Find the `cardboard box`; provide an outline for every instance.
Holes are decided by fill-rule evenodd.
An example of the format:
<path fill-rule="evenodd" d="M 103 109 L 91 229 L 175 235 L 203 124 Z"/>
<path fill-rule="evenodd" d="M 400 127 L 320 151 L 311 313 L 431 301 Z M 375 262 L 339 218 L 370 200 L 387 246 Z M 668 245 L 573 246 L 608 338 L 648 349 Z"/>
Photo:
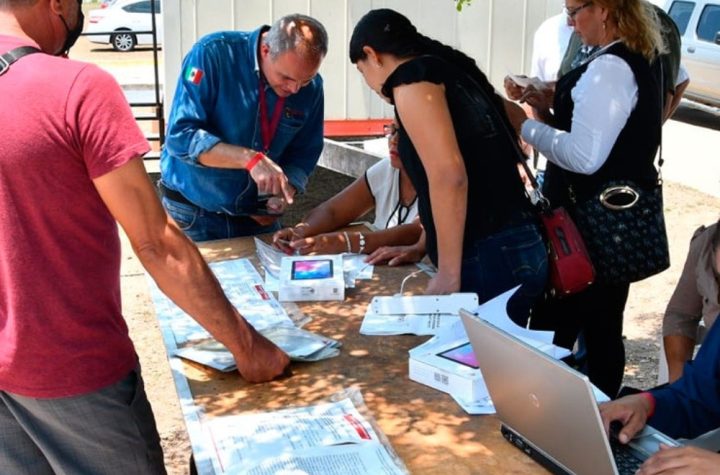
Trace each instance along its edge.
<path fill-rule="evenodd" d="M 489 394 L 479 369 L 469 365 L 476 365 L 475 357 L 467 338 L 444 343 L 433 344 L 433 340 L 410 351 L 409 368 L 409 379 L 468 401 L 476 401 L 486 398 Z"/>

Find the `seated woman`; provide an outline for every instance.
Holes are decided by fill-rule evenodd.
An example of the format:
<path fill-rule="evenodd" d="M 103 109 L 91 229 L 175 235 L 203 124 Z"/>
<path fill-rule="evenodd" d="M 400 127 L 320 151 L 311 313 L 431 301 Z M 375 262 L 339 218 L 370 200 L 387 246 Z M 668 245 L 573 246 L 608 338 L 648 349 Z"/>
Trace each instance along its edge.
<path fill-rule="evenodd" d="M 716 223 L 708 227 L 702 227 L 696 231 L 691 241 L 689 250 L 682 273 L 666 309 L 663 322 L 663 342 L 668 369 L 669 382 L 674 382 L 682 376 L 684 363 L 692 359 L 695 345 L 698 339 L 699 323 L 703 321 L 709 330 L 720 312 L 720 303 L 718 277 L 720 269 L 719 253 L 720 249 L 720 225 Z"/>
<path fill-rule="evenodd" d="M 399 159 L 397 148 L 397 130 L 395 122 L 386 128 L 390 160 L 381 160 L 368 169 L 365 174 L 332 198 L 313 209 L 303 220 L 292 228 L 286 228 L 276 232 L 273 238 L 274 245 L 285 252 L 297 251 L 301 254 L 328 254 L 345 252 L 370 254 L 390 246 L 408 246 L 418 244 L 422 229 L 418 221 L 417 194 Z M 361 231 L 343 232 L 337 230 L 357 220 L 374 209 L 375 213 L 374 231 Z M 420 260 L 425 252 L 419 252 L 414 260 Z M 368 260 L 374 264 L 387 259 Z"/>

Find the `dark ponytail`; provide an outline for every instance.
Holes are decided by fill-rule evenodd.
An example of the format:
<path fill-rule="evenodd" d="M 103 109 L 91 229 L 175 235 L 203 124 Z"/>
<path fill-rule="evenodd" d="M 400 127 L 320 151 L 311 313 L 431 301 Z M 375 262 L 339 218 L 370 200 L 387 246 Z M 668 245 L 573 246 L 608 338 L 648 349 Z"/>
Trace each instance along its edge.
<path fill-rule="evenodd" d="M 503 99 L 497 94 L 487 78 L 477 65 L 476 61 L 460 51 L 419 33 L 414 25 L 403 15 L 391 9 L 376 9 L 365 14 L 356 25 L 350 40 L 349 53 L 350 60 L 354 64 L 367 57 L 362 47 L 369 46 L 379 53 L 390 54 L 399 58 L 408 58 L 423 55 L 431 55 L 440 58 L 462 70 L 471 77 L 494 103 L 502 119 L 509 125 L 509 120 L 505 111 Z"/>

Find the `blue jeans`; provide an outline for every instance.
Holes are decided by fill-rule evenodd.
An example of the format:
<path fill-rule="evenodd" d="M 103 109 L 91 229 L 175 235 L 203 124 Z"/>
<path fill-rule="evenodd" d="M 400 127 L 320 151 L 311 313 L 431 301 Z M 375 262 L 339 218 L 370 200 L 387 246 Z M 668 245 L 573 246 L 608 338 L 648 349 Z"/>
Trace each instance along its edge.
<path fill-rule="evenodd" d="M 548 267 L 546 246 L 537 225 L 528 223 L 506 228 L 485 238 L 466 246 L 461 267 L 461 291 L 477 293 L 481 304 L 518 285 L 522 285 L 508 302 L 507 313 L 514 322 L 523 327 L 527 325 L 530 310 L 539 296 L 543 293 L 547 281 Z"/>
<path fill-rule="evenodd" d="M 221 213 L 211 212 L 189 203 L 175 201 L 163 196 L 161 201 L 168 213 L 176 222 L 182 231 L 191 239 L 196 242 L 220 239 L 227 239 L 236 237 L 251 236 L 266 233 L 274 232 L 280 229 L 279 219 L 269 226 L 263 226 L 248 216 L 234 216 Z"/>

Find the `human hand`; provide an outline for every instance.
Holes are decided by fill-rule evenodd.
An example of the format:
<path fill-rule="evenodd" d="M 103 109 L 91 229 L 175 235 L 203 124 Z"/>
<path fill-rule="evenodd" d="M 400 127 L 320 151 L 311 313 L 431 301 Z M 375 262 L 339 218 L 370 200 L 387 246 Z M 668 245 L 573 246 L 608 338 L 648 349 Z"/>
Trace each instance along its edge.
<path fill-rule="evenodd" d="M 455 277 L 446 274 L 441 271 L 439 271 L 429 282 L 425 291 L 425 295 L 440 295 L 453 293 L 460 291 L 460 280 L 459 276 Z"/>
<path fill-rule="evenodd" d="M 623 426 L 618 435 L 618 440 L 622 443 L 628 443 L 646 424 L 647 420 L 652 408 L 648 397 L 641 394 L 633 394 L 616 400 L 601 404 L 599 408 L 600 413 L 605 430 L 609 434 L 610 423 L 614 421 L 620 421 Z"/>
<path fill-rule="evenodd" d="M 524 86 L 522 86 L 516 82 L 516 78 L 527 78 L 527 76 L 513 75 L 507 75 L 504 79 L 503 83 L 506 94 L 509 100 L 518 101 L 522 97 L 524 90 Z"/>
<path fill-rule="evenodd" d="M 290 362 L 289 357 L 279 348 L 273 343 L 255 330 L 251 325 L 247 325 L 249 332 L 248 338 L 249 340 L 244 347 L 246 349 L 244 353 L 240 354 L 233 353 L 240 375 L 247 381 L 251 383 L 259 383 L 269 381 L 284 374 L 288 369 Z"/>
<path fill-rule="evenodd" d="M 525 87 L 521 96 L 518 100 L 526 103 L 541 112 L 548 111 L 551 107 L 554 100 L 554 88 L 552 83 L 542 81 L 536 78 L 532 78 L 527 86 Z"/>
<path fill-rule="evenodd" d="M 339 232 L 331 232 L 303 238 L 292 240 L 289 245 L 301 255 L 316 254 L 338 254 L 348 251 L 348 246 L 345 238 L 347 234 Z"/>
<path fill-rule="evenodd" d="M 257 186 L 259 194 L 278 196 L 282 196 L 288 204 L 292 204 L 295 192 L 294 188 L 290 185 L 286 176 L 281 168 L 267 156 L 265 154 L 251 169 L 249 173 Z"/>
<path fill-rule="evenodd" d="M 371 253 L 365 260 L 366 263 L 374 265 L 386 264 L 390 266 L 395 266 L 399 265 L 419 262 L 424 257 L 425 253 L 424 248 L 420 248 L 416 245 L 408 245 L 404 246 L 382 246 Z"/>
<path fill-rule="evenodd" d="M 671 447 L 661 444 L 660 450 L 647 459 L 636 473 L 638 475 L 670 474 L 687 475 L 699 475 L 716 474 L 720 473 L 720 454 L 695 447 Z"/>
<path fill-rule="evenodd" d="M 290 245 L 293 240 L 297 237 L 292 228 L 284 228 L 274 233 L 272 239 L 272 243 L 274 247 L 289 255 L 294 253 L 294 249 Z"/>

